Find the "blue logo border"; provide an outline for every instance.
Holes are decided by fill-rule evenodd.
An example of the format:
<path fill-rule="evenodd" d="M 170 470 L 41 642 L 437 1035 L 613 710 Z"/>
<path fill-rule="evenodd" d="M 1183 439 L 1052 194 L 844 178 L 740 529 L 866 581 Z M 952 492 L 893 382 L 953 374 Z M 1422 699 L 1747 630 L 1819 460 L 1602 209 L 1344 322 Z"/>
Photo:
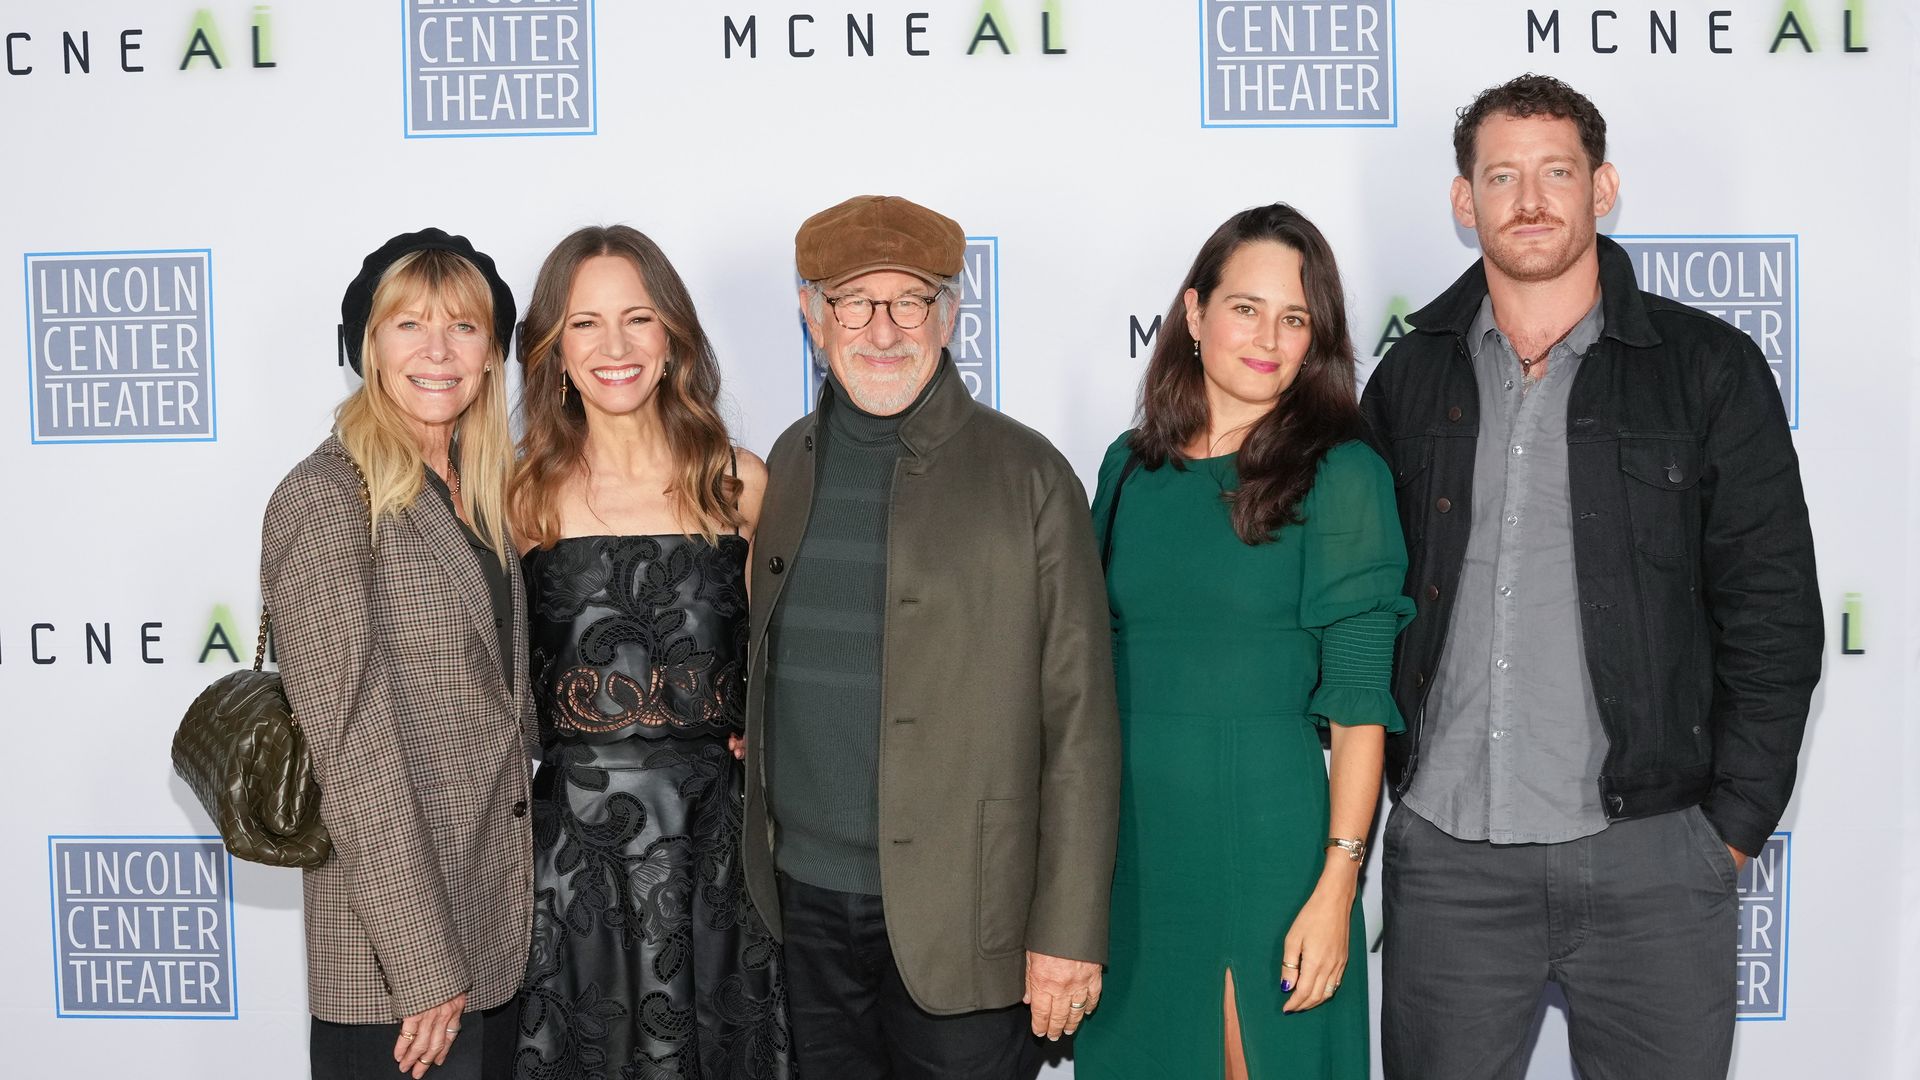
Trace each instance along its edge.
<path fill-rule="evenodd" d="M 55 1015 L 59 1019 L 195 1021 L 232 1021 L 238 1019 L 238 973 L 234 889 L 233 858 L 219 835 L 120 835 L 93 834 L 51 834 L 47 836 L 50 926 L 53 964 L 55 971 L 54 995 Z M 58 891 L 54 858 L 56 841 L 89 841 L 193 841 L 220 843 L 226 862 L 226 877 L 228 897 L 227 956 L 231 1008 L 229 1012 L 200 1014 L 69 1013 L 62 1011 L 63 989 L 60 953 L 58 914 Z"/>
<path fill-rule="evenodd" d="M 1204 129 L 1338 128 L 1397 128 L 1400 124 L 1398 64 L 1397 0 L 1388 0 L 1390 49 L 1389 71 L 1391 83 L 1392 118 L 1384 121 L 1281 121 L 1259 122 L 1210 122 L 1208 118 L 1207 98 L 1209 85 L 1207 73 L 1206 0 L 1196 0 L 1197 15 L 1200 86 L 1200 126 Z"/>
<path fill-rule="evenodd" d="M 1804 367 L 1802 345 L 1801 271 L 1800 267 L 1801 235 L 1797 233 L 1642 233 L 1638 234 L 1608 234 L 1611 239 L 1620 240 L 1786 240 L 1792 241 L 1794 282 L 1792 299 L 1795 326 L 1793 364 L 1793 398 L 1789 429 L 1795 431 L 1801 429 L 1801 386 Z"/>
<path fill-rule="evenodd" d="M 1792 830 L 1776 830 L 1768 839 L 1778 838 L 1782 839 L 1783 862 L 1786 868 L 1783 875 L 1782 909 L 1780 996 L 1778 1015 L 1741 1016 L 1736 1010 L 1736 1021 L 1742 1023 L 1774 1023 L 1787 1021 L 1788 1016 L 1789 970 L 1791 946 L 1791 934 Z"/>
<path fill-rule="evenodd" d="M 214 308 L 214 274 L 211 248 L 178 248 L 87 251 L 23 252 L 23 297 L 26 319 L 24 327 L 28 342 L 27 363 L 29 386 L 29 436 L 31 445 L 163 444 L 174 443 L 208 443 L 218 441 L 217 367 L 217 331 Z M 188 437 L 64 438 L 42 439 L 37 434 L 36 387 L 34 380 L 35 346 L 34 342 L 31 267 L 33 259 L 88 256 L 147 255 L 178 255 L 197 254 L 204 256 L 207 273 L 207 297 L 206 314 L 209 338 L 207 356 L 210 431 L 209 435 Z"/>
<path fill-rule="evenodd" d="M 593 136 L 598 134 L 600 116 L 598 92 L 598 77 L 601 69 L 598 61 L 597 0 L 581 0 L 587 6 L 590 38 L 591 85 L 590 90 L 593 121 L 589 129 L 576 131 L 436 132 L 415 133 L 410 130 L 411 104 L 411 50 L 407 9 L 408 0 L 399 0 L 402 25 L 401 41 L 403 51 L 401 67 L 402 87 L 402 134 L 405 139 L 499 138 Z"/>

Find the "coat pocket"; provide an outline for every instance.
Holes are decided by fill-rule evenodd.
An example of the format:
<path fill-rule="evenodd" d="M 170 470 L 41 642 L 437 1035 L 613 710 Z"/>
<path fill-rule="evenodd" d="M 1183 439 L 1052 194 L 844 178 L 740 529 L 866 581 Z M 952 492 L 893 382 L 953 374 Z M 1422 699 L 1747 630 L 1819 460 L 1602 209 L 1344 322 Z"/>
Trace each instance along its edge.
<path fill-rule="evenodd" d="M 1622 436 L 1619 445 L 1619 462 L 1626 491 L 1626 500 L 1635 546 L 1645 554 L 1666 559 L 1687 555 L 1699 530 L 1699 484 L 1702 454 L 1698 443 L 1689 437 Z"/>
<path fill-rule="evenodd" d="M 485 800 L 468 782 L 456 782 L 416 788 L 415 796 L 428 839 L 444 869 L 451 869 L 457 862 L 466 860 L 489 832 L 484 816 Z"/>
<path fill-rule="evenodd" d="M 1409 549 L 1415 548 L 1415 542 L 1424 536 L 1426 524 L 1427 489 L 1429 484 L 1426 478 L 1431 466 L 1435 440 L 1432 435 L 1423 434 L 1394 438 L 1390 450 L 1397 505 Z"/>
<path fill-rule="evenodd" d="M 1396 488 L 1405 488 L 1419 478 L 1430 466 L 1433 449 L 1434 436 L 1426 434 L 1394 437 L 1389 451 L 1392 458 L 1391 464 Z"/>
<path fill-rule="evenodd" d="M 1015 954 L 1025 947 L 1026 925 L 1037 875 L 1037 803 L 1034 798 L 987 799 L 979 801 L 976 931 L 978 952 L 986 959 Z"/>

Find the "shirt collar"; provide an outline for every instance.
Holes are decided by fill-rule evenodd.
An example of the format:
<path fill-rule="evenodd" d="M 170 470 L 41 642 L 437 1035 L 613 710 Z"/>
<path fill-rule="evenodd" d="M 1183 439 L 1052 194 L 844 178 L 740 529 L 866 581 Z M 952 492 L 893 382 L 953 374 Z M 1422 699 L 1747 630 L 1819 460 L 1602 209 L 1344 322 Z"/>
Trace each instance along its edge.
<path fill-rule="evenodd" d="M 1604 292 L 1553 351 L 1567 350 L 1559 355 L 1583 355 L 1605 331 Z M 1506 336 L 1497 328 L 1490 294 L 1483 297 L 1466 336 L 1466 341 L 1472 357 L 1477 360 L 1490 340 L 1489 335 L 1496 335 L 1504 342 Z"/>

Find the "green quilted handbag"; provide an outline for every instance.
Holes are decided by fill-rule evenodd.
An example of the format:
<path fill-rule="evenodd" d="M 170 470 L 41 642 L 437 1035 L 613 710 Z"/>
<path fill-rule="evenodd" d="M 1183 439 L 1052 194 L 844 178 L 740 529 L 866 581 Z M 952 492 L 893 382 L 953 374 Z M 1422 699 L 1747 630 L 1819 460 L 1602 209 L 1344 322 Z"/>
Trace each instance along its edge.
<path fill-rule="evenodd" d="M 274 866 L 313 867 L 326 862 L 332 846 L 319 814 L 320 796 L 304 737 L 292 712 L 278 672 L 262 671 L 269 621 L 264 612 L 253 668 L 224 676 L 205 689 L 188 709 L 172 743 L 172 763 L 216 825 L 228 850 L 238 858 Z"/>
<path fill-rule="evenodd" d="M 317 867 L 328 859 L 332 844 L 319 815 L 321 796 L 303 734 L 287 700 L 279 673 L 263 671 L 270 616 L 264 610 L 252 669 L 228 674 L 210 685 L 190 705 L 172 743 L 172 763 L 216 825 L 230 853 L 242 859 L 274 866 Z M 365 475 L 345 451 L 336 451 L 358 474 L 363 502 L 370 502 Z"/>

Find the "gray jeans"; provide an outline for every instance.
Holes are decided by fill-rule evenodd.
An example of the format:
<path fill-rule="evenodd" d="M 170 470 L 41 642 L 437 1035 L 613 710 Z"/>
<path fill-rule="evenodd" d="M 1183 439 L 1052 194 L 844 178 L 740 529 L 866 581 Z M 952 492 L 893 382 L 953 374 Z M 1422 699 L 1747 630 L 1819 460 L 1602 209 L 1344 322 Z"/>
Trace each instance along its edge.
<path fill-rule="evenodd" d="M 1558 844 L 1498 845 L 1452 838 L 1403 805 L 1395 805 L 1385 830 L 1382 1049 L 1387 1080 L 1520 1080 L 1526 1069 L 1542 990 L 1552 980 L 1564 991 L 1571 1052 L 1582 1080 L 1724 1080 L 1729 1067 L 1735 1014 L 1737 907 L 1733 859 L 1698 808 L 1614 824 L 1596 835 Z"/>

